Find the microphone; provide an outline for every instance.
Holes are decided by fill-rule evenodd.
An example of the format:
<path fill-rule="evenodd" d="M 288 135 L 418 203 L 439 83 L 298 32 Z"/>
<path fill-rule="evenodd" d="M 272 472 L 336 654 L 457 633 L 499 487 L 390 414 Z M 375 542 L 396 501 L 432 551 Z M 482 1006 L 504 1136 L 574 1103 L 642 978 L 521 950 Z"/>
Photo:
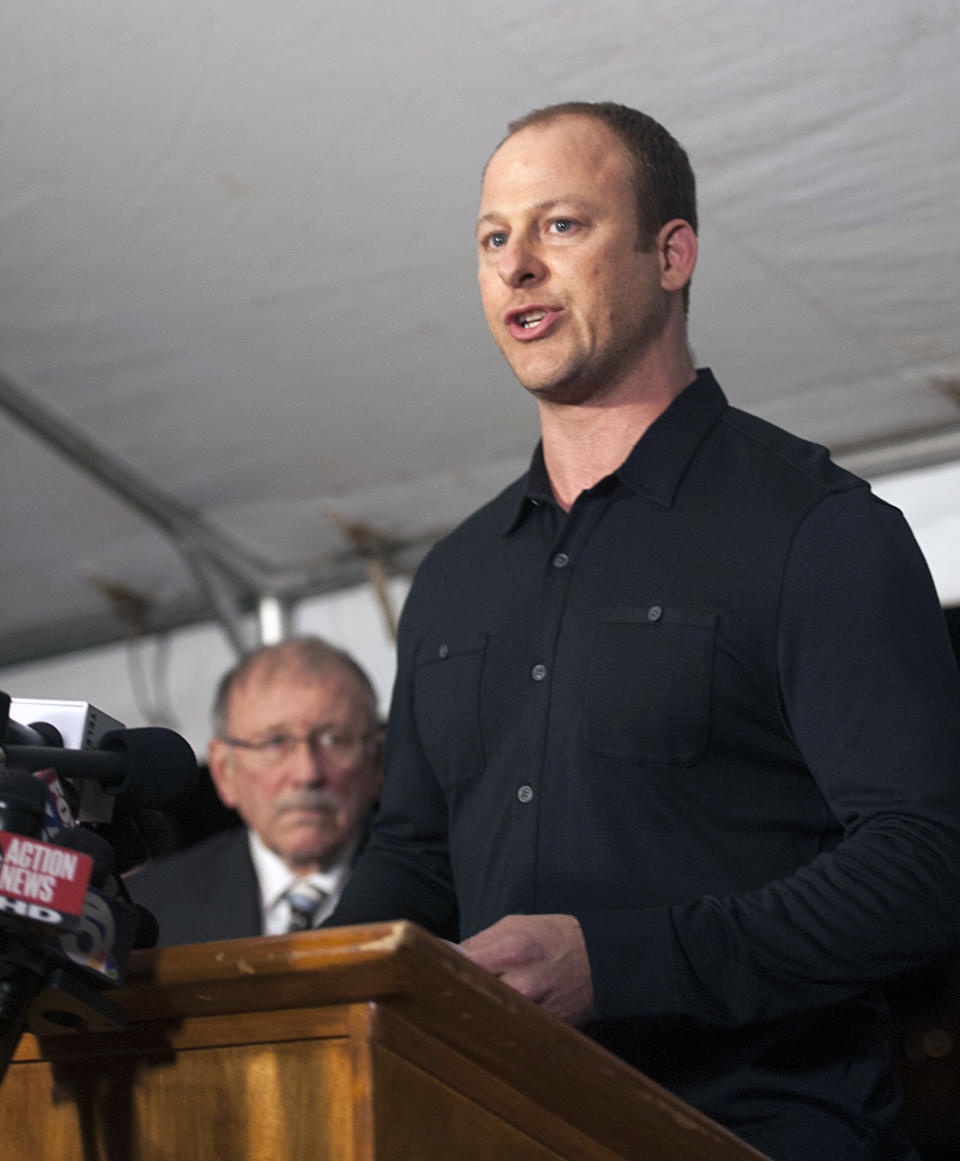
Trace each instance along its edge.
<path fill-rule="evenodd" d="M 8 717 L 2 736 L 8 741 L 29 746 L 36 745 L 62 747 L 66 744 L 60 731 L 56 726 L 46 722 L 38 721 L 28 726 Z"/>
<path fill-rule="evenodd" d="M 18 769 L 0 768 L 0 830 L 30 836 L 39 834 L 46 813 L 47 797 L 43 784 L 28 773 Z"/>
<path fill-rule="evenodd" d="M 165 842 L 166 824 L 159 810 L 184 798 L 194 786 L 198 765 L 189 743 L 173 731 L 154 727 L 128 730 L 86 704 L 50 703 L 44 706 L 58 713 L 59 727 L 42 720 L 27 726 L 10 719 L 11 698 L 0 692 L 0 1082 L 26 1025 L 42 1035 L 78 1028 L 103 1029 L 122 1023 L 122 1010 L 103 995 L 106 988 L 121 984 L 132 948 L 153 946 L 158 934 L 153 914 L 131 900 L 117 864 L 143 861 Z M 64 731 L 72 728 L 81 750 L 63 747 Z M 104 823 L 95 830 L 77 824 L 78 814 Z M 87 780 L 79 790 L 71 779 Z M 116 851 L 110 838 L 121 839 Z"/>
<path fill-rule="evenodd" d="M 91 856 L 93 863 L 90 882 L 91 886 L 103 890 L 116 872 L 116 861 L 114 849 L 106 838 L 89 828 L 74 826 L 59 832 L 56 837 L 59 844 L 68 849 L 82 851 Z"/>
<path fill-rule="evenodd" d="M 141 808 L 122 815 L 113 822 L 88 824 L 87 829 L 101 836 L 112 846 L 118 873 L 123 874 L 146 863 L 153 858 L 172 853 L 175 848 L 175 840 L 165 816 L 156 810 Z"/>
<path fill-rule="evenodd" d="M 174 731 L 160 727 L 109 730 L 102 736 L 96 748 L 79 750 L 62 749 L 50 746 L 1 743 L 0 756 L 17 768 L 36 771 L 52 767 L 65 779 L 92 779 L 126 808 L 139 805 L 162 809 L 178 802 L 192 791 L 197 777 L 197 762 L 190 744 Z"/>
<path fill-rule="evenodd" d="M 5 1073 L 28 1018 L 29 1009 L 42 990 L 58 954 L 48 932 L 81 925 L 94 861 L 90 854 L 46 842 L 41 836 L 48 811 L 48 793 L 46 783 L 21 770 L 0 769 L 0 1081 Z"/>
<path fill-rule="evenodd" d="M 0 769 L 0 916 L 13 916 L 45 925 L 66 928 L 78 926 L 83 912 L 84 900 L 94 867 L 94 859 L 89 853 L 45 841 L 43 825 L 47 812 L 48 791 L 43 781 L 20 770 Z"/>

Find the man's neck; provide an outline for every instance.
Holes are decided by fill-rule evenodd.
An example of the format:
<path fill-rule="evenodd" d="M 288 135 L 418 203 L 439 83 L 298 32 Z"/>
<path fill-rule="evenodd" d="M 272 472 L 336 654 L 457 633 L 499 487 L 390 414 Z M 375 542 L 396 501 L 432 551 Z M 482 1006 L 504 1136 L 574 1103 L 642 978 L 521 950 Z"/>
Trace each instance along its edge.
<path fill-rule="evenodd" d="M 345 842 L 327 850 L 322 858 L 298 861 L 283 860 L 289 872 L 298 878 L 316 874 L 325 874 L 329 872 L 342 861 L 346 850 L 350 844 Z"/>
<path fill-rule="evenodd" d="M 639 439 L 670 404 L 697 376 L 690 354 L 684 348 L 684 357 L 671 368 L 653 369 L 627 387 L 600 399 L 577 405 L 539 403 L 544 460 L 555 499 L 568 512 L 578 496 L 617 469 L 627 458 Z"/>

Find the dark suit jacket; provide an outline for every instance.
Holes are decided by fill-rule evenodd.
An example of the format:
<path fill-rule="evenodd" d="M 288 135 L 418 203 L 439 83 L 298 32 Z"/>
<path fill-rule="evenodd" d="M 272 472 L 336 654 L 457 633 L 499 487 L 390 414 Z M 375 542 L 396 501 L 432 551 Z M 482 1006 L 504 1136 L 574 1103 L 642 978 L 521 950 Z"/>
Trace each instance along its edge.
<path fill-rule="evenodd" d="M 246 827 L 240 826 L 224 831 L 171 856 L 152 861 L 126 878 L 126 885 L 133 901 L 146 907 L 154 914 L 159 926 L 157 946 L 161 946 L 257 936 L 262 934 L 258 882 L 250 855 Z M 354 860 L 366 844 L 372 815 L 363 822 Z"/>
<path fill-rule="evenodd" d="M 126 885 L 133 901 L 147 907 L 156 917 L 159 927 L 158 946 L 257 936 L 261 934 L 258 882 L 249 853 L 246 827 L 236 827 L 217 834 L 174 855 L 154 861 L 127 877 Z"/>

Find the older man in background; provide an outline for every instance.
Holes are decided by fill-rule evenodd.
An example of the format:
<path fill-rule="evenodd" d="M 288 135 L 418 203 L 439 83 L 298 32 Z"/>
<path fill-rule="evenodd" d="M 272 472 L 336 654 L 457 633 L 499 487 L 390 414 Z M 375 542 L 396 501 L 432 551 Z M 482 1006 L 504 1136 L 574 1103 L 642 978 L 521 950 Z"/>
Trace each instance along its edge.
<path fill-rule="evenodd" d="M 221 801 L 239 814 L 245 826 L 220 833 L 173 856 L 149 864 L 127 881 L 133 898 L 150 909 L 158 919 L 161 945 L 275 934 L 317 926 L 333 910 L 363 842 L 380 786 L 382 732 L 370 679 L 348 654 L 315 637 L 301 637 L 256 650 L 244 658 L 221 679 L 214 706 L 215 737 L 208 748 L 210 774 Z"/>

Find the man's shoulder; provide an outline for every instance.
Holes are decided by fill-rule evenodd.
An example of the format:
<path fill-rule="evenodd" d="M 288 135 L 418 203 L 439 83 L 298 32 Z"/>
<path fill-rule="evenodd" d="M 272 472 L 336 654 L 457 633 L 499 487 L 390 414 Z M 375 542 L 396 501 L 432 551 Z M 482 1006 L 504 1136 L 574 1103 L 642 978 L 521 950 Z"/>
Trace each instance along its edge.
<path fill-rule="evenodd" d="M 778 471 L 786 479 L 797 485 L 806 485 L 816 493 L 839 492 L 868 488 L 866 481 L 836 463 L 826 447 L 789 431 L 754 414 L 733 406 L 728 406 L 721 417 L 720 428 L 736 441 L 738 457 L 745 456 L 752 467 L 762 463 L 768 470 Z"/>
<path fill-rule="evenodd" d="M 159 946 L 255 936 L 260 933 L 259 894 L 255 872 L 249 854 L 246 830 L 241 827 L 222 832 L 169 857 L 156 860 L 127 878 L 126 883 L 132 899 L 153 913 L 159 924 Z"/>
<path fill-rule="evenodd" d="M 246 829 L 242 827 L 231 827 L 174 854 L 152 860 L 129 877 L 128 884 L 132 892 L 158 889 L 167 894 L 175 883 L 191 883 L 203 880 L 209 873 L 211 868 L 223 862 L 249 860 Z"/>
<path fill-rule="evenodd" d="M 518 510 L 527 485 L 527 472 L 503 488 L 498 494 L 475 510 L 433 545 L 422 564 L 428 567 L 451 558 L 463 562 L 465 553 L 469 557 L 476 553 L 483 553 L 492 539 L 499 539 L 506 531 Z"/>
<path fill-rule="evenodd" d="M 478 587 L 483 588 L 486 578 L 503 567 L 502 552 L 509 539 L 506 534 L 518 512 L 526 487 L 526 474 L 502 490 L 499 494 L 479 508 L 433 545 L 420 564 L 405 602 L 400 622 L 400 640 L 407 643 L 444 618 L 456 623 L 462 619 L 467 592 L 476 595 Z"/>

